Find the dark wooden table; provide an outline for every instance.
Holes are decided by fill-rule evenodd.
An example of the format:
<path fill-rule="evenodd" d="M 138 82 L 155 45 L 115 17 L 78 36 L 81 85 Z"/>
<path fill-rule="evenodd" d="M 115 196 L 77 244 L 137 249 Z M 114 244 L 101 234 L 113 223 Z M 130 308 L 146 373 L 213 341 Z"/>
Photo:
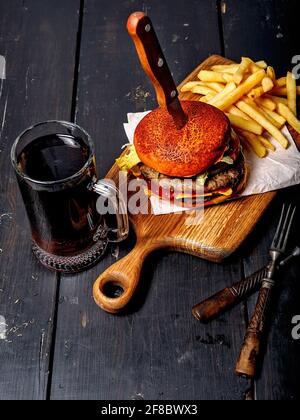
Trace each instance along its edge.
<path fill-rule="evenodd" d="M 31 124 L 41 120 L 58 119 L 75 121 L 89 131 L 95 141 L 99 175 L 104 176 L 126 140 L 122 125 L 128 112 L 145 110 L 155 106 L 155 96 L 138 62 L 132 43 L 125 30 L 126 17 L 134 10 L 146 10 L 151 16 L 175 79 L 178 83 L 210 54 L 217 53 L 237 60 L 243 55 L 265 60 L 274 65 L 280 75 L 291 68 L 291 57 L 299 53 L 298 32 L 299 2 L 295 0 L 226 0 L 222 2 L 214 0 L 117 0 L 113 1 L 95 0 L 0 0 L 0 54 L 6 57 L 7 69 L 6 80 L 0 80 L 0 320 L 2 324 L 0 338 L 0 399 L 210 399 L 231 400 L 252 399 L 291 400 L 300 398 L 300 341 L 293 341 L 291 334 L 293 316 L 300 313 L 300 266 L 296 260 L 284 273 L 269 338 L 261 377 L 253 383 L 237 378 L 233 371 L 249 314 L 253 308 L 255 296 L 205 327 L 191 317 L 191 307 L 201 299 L 260 268 L 268 259 L 267 249 L 275 229 L 282 201 L 291 197 L 299 202 L 299 188 L 280 193 L 253 234 L 235 256 L 220 266 L 191 256 L 162 251 L 148 259 L 135 303 L 125 315 L 113 316 L 103 312 L 93 302 L 91 291 L 94 278 L 115 260 L 116 250 L 112 248 L 100 264 L 85 273 L 73 276 L 61 276 L 44 270 L 31 255 L 29 227 L 9 159 L 11 145 L 18 133 Z M 120 247 L 120 256 L 125 255 L 133 244 L 133 239 Z M 295 227 L 295 245 L 300 224 Z"/>

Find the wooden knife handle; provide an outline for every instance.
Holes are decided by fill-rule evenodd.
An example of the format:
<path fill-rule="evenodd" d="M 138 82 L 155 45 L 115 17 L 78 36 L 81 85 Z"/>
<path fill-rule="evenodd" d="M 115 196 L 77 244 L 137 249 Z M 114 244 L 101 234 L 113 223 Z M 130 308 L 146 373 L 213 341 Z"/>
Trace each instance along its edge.
<path fill-rule="evenodd" d="M 224 289 L 211 297 L 201 302 L 193 307 L 192 312 L 195 318 L 201 322 L 206 322 L 213 318 L 217 317 L 221 313 L 228 309 L 232 306 L 258 289 L 261 285 L 261 280 L 266 277 L 267 273 L 268 267 L 265 267 L 243 280 L 236 283 L 232 286 Z"/>
<path fill-rule="evenodd" d="M 115 263 L 99 276 L 95 282 L 93 288 L 93 294 L 96 304 L 104 310 L 110 313 L 116 313 L 120 311 L 128 304 L 134 293 L 138 284 L 143 264 L 146 257 L 154 250 L 155 246 L 148 242 L 140 241 L 135 246 L 133 250 L 126 256 Z"/>
<path fill-rule="evenodd" d="M 178 92 L 162 50 L 150 19 L 144 12 L 135 12 L 128 17 L 127 29 L 134 42 L 142 66 L 155 88 L 158 102 L 160 106 L 168 106 L 174 99 L 178 97 Z"/>
<path fill-rule="evenodd" d="M 260 290 L 256 306 L 247 330 L 239 357 L 236 366 L 236 371 L 237 375 L 249 378 L 255 378 L 257 371 L 257 365 L 259 360 L 261 344 L 261 340 L 265 329 L 265 322 L 269 309 L 272 291 L 270 287 L 263 287 Z"/>

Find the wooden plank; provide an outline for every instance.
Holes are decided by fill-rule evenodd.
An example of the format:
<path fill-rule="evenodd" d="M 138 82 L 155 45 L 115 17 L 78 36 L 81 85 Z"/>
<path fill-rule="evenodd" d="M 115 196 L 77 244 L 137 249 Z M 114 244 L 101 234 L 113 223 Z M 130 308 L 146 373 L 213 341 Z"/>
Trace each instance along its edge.
<path fill-rule="evenodd" d="M 265 59 L 274 65 L 275 69 L 279 75 L 292 68 L 291 59 L 297 52 L 297 40 L 299 8 L 300 4 L 296 1 L 272 0 L 244 2 L 237 2 L 230 0 L 226 0 L 222 17 L 226 55 L 237 60 L 243 55 L 247 55 L 256 59 Z M 256 382 L 256 399 L 271 400 L 299 399 L 299 380 L 300 376 L 298 359 L 300 343 L 291 339 L 291 321 L 293 316 L 297 314 L 299 306 L 299 262 L 295 261 L 290 268 L 286 270 L 282 276 L 282 284 L 274 313 L 274 318 L 268 340 L 267 351 L 260 379 Z M 299 201 L 299 187 L 295 187 L 286 192 L 280 193 L 274 204 L 270 208 L 253 235 L 244 246 L 251 250 L 245 259 L 244 269 L 245 275 L 249 275 L 268 262 L 268 250 L 277 225 L 282 203 L 287 200 Z M 256 295 L 249 300 L 248 307 L 249 317 L 253 312 Z M 295 226 L 294 231 L 299 231 L 299 227 Z M 296 245 L 297 241 L 290 241 Z M 255 21 L 255 30 L 252 29 Z"/>
<path fill-rule="evenodd" d="M 300 396 L 299 389 L 300 367 L 298 360 L 300 348 L 300 341 L 293 340 L 291 333 L 293 327 L 292 318 L 299 313 L 300 300 L 299 289 L 299 283 L 300 267 L 299 260 L 294 260 L 282 273 L 279 277 L 280 284 L 274 300 L 273 314 L 271 320 L 271 328 L 267 340 L 267 345 L 264 351 L 264 362 L 260 376 L 256 383 L 256 398 L 260 400 L 298 400 Z M 266 214 L 257 232 L 260 232 L 248 240 L 247 247 L 251 250 L 245 261 L 245 274 L 248 275 L 268 262 L 269 258 L 268 251 L 279 219 L 282 203 L 286 201 L 293 201 L 300 209 L 299 187 L 295 187 L 280 194 Z M 290 249 L 299 244 L 296 236 L 299 231 L 299 217 L 297 219 L 293 228 L 294 234 L 290 241 Z M 256 301 L 257 295 L 254 295 L 249 301 L 248 306 L 249 316 L 252 315 Z"/>
<path fill-rule="evenodd" d="M 49 2 L 11 0 L 13 1 L 0 3 L 0 54 L 5 56 L 7 64 L 6 80 L 1 81 L 0 102 L 0 246 L 0 318 L 1 328 L 0 351 L 0 399 L 46 399 L 49 363 L 57 282 L 55 274 L 45 270 L 35 260 L 31 253 L 29 228 L 24 209 L 10 162 L 10 148 L 17 134 L 33 123 L 43 120 L 59 118 L 70 119 L 75 46 L 78 20 L 77 12 L 79 1 L 67 0 L 62 3 L 57 0 Z"/>
<path fill-rule="evenodd" d="M 266 0 L 262 1 L 258 0 L 248 1 L 225 0 L 221 3 L 224 38 L 225 55 L 234 60 L 240 60 L 240 56 L 249 56 L 254 59 L 263 59 L 275 67 L 279 76 L 285 74 L 292 66 L 292 57 L 298 54 L 298 19 L 300 12 L 300 3 L 296 0 Z"/>
<path fill-rule="evenodd" d="M 152 19 L 159 37 L 166 58 L 173 73 L 174 79 L 177 83 L 184 79 L 198 64 L 212 54 L 220 52 L 215 2 L 191 0 L 188 7 L 177 0 L 175 5 L 169 0 L 162 2 L 158 0 L 151 1 L 136 1 L 132 4 L 120 4 L 112 10 L 112 4 L 95 5 L 94 1 L 89 0 L 85 2 L 85 15 L 89 17 L 91 27 L 87 29 L 90 35 L 94 32 L 97 36 L 89 39 L 82 38 L 86 44 L 85 49 L 89 48 L 94 53 L 90 54 L 84 50 L 85 59 L 80 61 L 80 98 L 77 111 L 78 118 L 83 116 L 89 124 L 88 128 L 96 143 L 98 150 L 97 160 L 101 177 L 106 174 L 120 151 L 120 147 L 127 142 L 122 123 L 126 121 L 128 112 L 138 112 L 153 108 L 157 106 L 155 94 L 152 87 L 140 65 L 134 46 L 126 30 L 126 22 L 129 14 L 135 10 L 143 10 L 149 13 Z M 95 10 L 95 16 L 91 19 L 91 10 Z M 95 69 L 94 73 L 89 70 L 93 65 Z M 172 19 L 167 18 L 172 12 Z M 92 103 L 94 108 L 89 108 Z M 198 22 L 201 22 L 201 29 Z"/>
<path fill-rule="evenodd" d="M 235 377 L 233 370 L 236 353 L 242 339 L 244 324 L 240 306 L 211 325 L 203 326 L 191 317 L 191 308 L 197 301 L 231 282 L 240 278 L 241 274 L 239 258 L 234 259 L 223 266 L 215 265 L 187 255 L 161 252 L 149 257 L 143 270 L 142 281 L 134 302 L 125 315 L 114 317 L 99 310 L 93 302 L 91 291 L 93 282 L 97 275 L 114 262 L 115 258 L 109 255 L 94 268 L 83 274 L 62 279 L 51 397 L 55 399 L 81 398 L 96 399 L 241 399 L 249 384 Z M 219 39 L 215 1 L 189 1 L 189 7 L 182 1 L 135 1 L 133 5 L 122 1 L 116 9 L 108 3 L 88 0 L 85 10 L 79 80 L 79 99 L 77 111 L 77 121 L 89 131 L 95 140 L 99 172 L 103 177 L 110 167 L 126 139 L 122 126 L 128 111 L 140 111 L 155 105 L 154 96 L 145 76 L 139 65 L 133 46 L 125 30 L 126 17 L 135 9 L 148 9 L 177 82 L 189 73 L 196 63 L 211 53 L 219 50 Z M 120 256 L 125 255 L 133 245 L 134 239 L 120 246 Z"/>
<path fill-rule="evenodd" d="M 208 325 L 200 325 L 191 315 L 191 307 L 201 299 L 213 293 L 241 275 L 239 262 L 235 260 L 222 266 L 207 263 L 193 257 L 167 253 L 150 256 L 143 270 L 142 282 L 129 311 L 124 316 L 112 316 L 98 309 L 92 299 L 91 290 L 93 279 L 98 272 L 114 262 L 114 258 L 109 256 L 94 269 L 81 275 L 63 279 L 61 289 L 58 324 L 52 384 L 52 399 L 152 399 L 156 400 L 179 399 L 207 399 L 242 400 L 250 384 L 235 377 L 233 368 L 245 326 L 241 307 L 236 307 L 229 313 Z"/>

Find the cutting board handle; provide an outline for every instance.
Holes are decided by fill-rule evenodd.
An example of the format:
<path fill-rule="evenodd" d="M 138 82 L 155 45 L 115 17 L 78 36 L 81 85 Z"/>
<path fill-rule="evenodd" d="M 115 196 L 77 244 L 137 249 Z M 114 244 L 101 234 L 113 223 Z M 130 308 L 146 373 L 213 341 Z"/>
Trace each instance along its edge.
<path fill-rule="evenodd" d="M 99 276 L 95 282 L 93 288 L 93 295 L 97 305 L 104 310 L 110 313 L 116 313 L 120 311 L 128 304 L 132 297 L 139 281 L 142 267 L 146 257 L 156 248 L 156 246 L 146 241 L 140 240 L 136 244 L 133 250 L 126 256 L 115 263 Z M 119 297 L 118 292 L 123 292 Z"/>

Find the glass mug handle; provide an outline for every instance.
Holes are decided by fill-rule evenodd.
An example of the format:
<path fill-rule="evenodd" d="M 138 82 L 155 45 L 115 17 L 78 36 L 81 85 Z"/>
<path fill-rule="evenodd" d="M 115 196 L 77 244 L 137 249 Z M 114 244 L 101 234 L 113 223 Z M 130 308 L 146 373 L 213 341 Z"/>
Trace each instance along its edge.
<path fill-rule="evenodd" d="M 102 180 L 98 180 L 92 184 L 91 189 L 101 197 L 103 197 L 109 200 L 109 202 L 113 208 L 116 217 L 117 223 L 117 228 L 108 228 L 108 234 L 107 238 L 109 242 L 113 242 L 117 243 L 122 241 L 126 239 L 128 235 L 129 231 L 129 221 L 127 211 L 127 206 L 123 197 L 119 189 L 115 186 L 113 182 Z M 97 209 L 98 211 L 98 204 Z"/>

